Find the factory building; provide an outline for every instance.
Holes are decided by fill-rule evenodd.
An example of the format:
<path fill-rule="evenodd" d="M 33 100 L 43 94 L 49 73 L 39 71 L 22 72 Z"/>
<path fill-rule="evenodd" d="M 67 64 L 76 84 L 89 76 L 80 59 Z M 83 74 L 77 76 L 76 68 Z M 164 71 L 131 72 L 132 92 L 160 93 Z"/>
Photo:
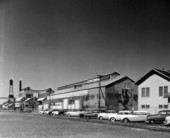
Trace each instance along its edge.
<path fill-rule="evenodd" d="M 32 110 L 36 110 L 38 108 L 39 111 L 42 110 L 48 109 L 50 105 L 49 104 L 47 101 L 47 96 L 53 93 L 55 93 L 53 92 L 55 91 L 50 88 L 42 90 L 34 90 L 29 87 L 25 87 L 27 88 L 20 89 L 19 93 L 18 94 L 18 98 L 16 99 L 15 106 L 16 110 L 17 108 L 19 109 L 23 108 L 28 107 L 32 108 Z"/>
<path fill-rule="evenodd" d="M 36 107 L 36 101 L 38 97 L 38 92 L 33 90 L 29 87 L 28 87 L 21 89 L 20 87 L 19 91 L 20 90 L 18 94 L 18 97 L 15 101 L 15 110 L 24 110 L 26 108 L 31 108 L 33 111 Z"/>
<path fill-rule="evenodd" d="M 52 108 L 67 109 L 72 109 L 70 110 L 77 109 L 111 109 L 116 110 L 116 111 L 129 109 L 129 110 L 133 109 L 137 109 L 137 86 L 135 85 L 133 80 L 128 77 L 124 75 L 120 75 L 119 73 L 115 72 L 112 73 L 98 76 L 94 78 L 63 86 L 59 87 L 58 88 L 56 92 L 47 97 L 47 98 L 49 102 L 52 106 Z"/>

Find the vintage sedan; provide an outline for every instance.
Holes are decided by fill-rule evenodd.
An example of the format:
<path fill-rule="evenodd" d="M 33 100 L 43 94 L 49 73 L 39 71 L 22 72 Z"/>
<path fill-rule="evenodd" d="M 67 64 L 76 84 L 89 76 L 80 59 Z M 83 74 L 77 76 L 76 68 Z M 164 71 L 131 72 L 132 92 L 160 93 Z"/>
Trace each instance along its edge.
<path fill-rule="evenodd" d="M 47 112 L 48 115 L 52 115 L 52 112 L 59 110 L 57 109 L 51 109 L 48 111 Z"/>
<path fill-rule="evenodd" d="M 169 126 L 170 126 L 170 116 L 167 116 L 165 119 L 164 123 L 163 121 L 164 125 Z"/>
<path fill-rule="evenodd" d="M 162 110 L 158 112 L 158 114 L 149 115 L 147 116 L 147 120 L 145 122 L 150 124 L 150 123 L 154 124 L 157 123 L 161 124 L 166 120 L 164 119 L 168 116 L 170 116 L 170 110 Z"/>
<path fill-rule="evenodd" d="M 43 113 L 44 114 L 48 115 L 50 111 L 50 109 L 45 109 Z"/>
<path fill-rule="evenodd" d="M 54 116 L 59 115 L 61 116 L 65 114 L 65 110 L 57 110 L 59 109 L 52 111 L 52 113 L 50 113 Z"/>
<path fill-rule="evenodd" d="M 115 114 L 109 115 L 109 120 L 113 122 L 117 121 L 121 121 L 121 117 L 125 115 L 132 114 L 132 111 L 128 110 L 122 110 L 124 111 L 119 111 L 118 114 Z"/>
<path fill-rule="evenodd" d="M 121 121 L 126 122 L 124 123 L 131 122 L 145 122 L 147 118 L 147 116 L 150 114 L 146 111 L 133 111 L 132 114 L 129 114 L 121 116 Z"/>
<path fill-rule="evenodd" d="M 87 111 L 81 110 L 70 110 L 72 111 L 68 111 L 64 114 L 68 117 L 79 117 L 81 113 L 82 114 L 87 113 Z"/>
<path fill-rule="evenodd" d="M 104 112 L 98 114 L 98 119 L 101 120 L 105 119 L 109 119 L 109 116 L 115 114 L 113 115 L 117 114 L 116 111 L 112 110 L 108 110 Z"/>
<path fill-rule="evenodd" d="M 93 111 L 90 111 L 84 114 L 84 118 L 88 119 L 93 118 L 97 118 L 99 113 L 102 111 L 96 110 Z"/>

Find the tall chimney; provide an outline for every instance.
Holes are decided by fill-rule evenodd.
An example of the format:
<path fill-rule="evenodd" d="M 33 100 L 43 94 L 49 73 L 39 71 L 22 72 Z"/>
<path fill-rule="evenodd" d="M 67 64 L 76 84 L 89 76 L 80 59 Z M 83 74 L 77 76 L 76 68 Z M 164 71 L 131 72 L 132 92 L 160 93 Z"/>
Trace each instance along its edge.
<path fill-rule="evenodd" d="M 22 81 L 20 79 L 19 84 L 19 91 L 23 90 L 22 89 Z"/>

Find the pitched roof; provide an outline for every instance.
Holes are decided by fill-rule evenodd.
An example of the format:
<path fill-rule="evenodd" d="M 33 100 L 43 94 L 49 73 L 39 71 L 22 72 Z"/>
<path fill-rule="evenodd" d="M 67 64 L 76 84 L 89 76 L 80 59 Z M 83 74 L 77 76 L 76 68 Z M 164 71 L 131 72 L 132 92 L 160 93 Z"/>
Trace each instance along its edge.
<path fill-rule="evenodd" d="M 155 74 L 169 81 L 170 81 L 170 73 L 169 72 L 154 68 L 151 70 L 141 78 L 137 81 L 136 82 L 136 83 L 134 84 L 139 85 L 147 79 L 154 74 Z"/>
<path fill-rule="evenodd" d="M 77 82 L 62 86 L 57 88 L 57 90 L 68 89 L 66 88 L 71 88 L 77 85 L 82 85 L 90 83 L 98 82 L 100 77 L 101 81 L 102 80 L 110 75 L 121 75 L 117 72 L 112 72 L 114 73 L 110 73 L 103 75 L 99 76 L 101 75 L 99 75 L 96 77 L 89 79 L 88 79 L 81 81 Z"/>
<path fill-rule="evenodd" d="M 84 85 L 78 89 L 75 90 L 74 88 L 70 89 L 65 89 L 59 90 L 52 94 L 52 95 L 56 95 L 60 94 L 73 92 L 78 91 L 87 90 L 93 88 L 98 88 L 99 86 L 99 81 L 97 81 L 97 82 L 85 85 Z M 116 78 L 110 80 L 104 81 L 100 81 L 100 86 L 103 87 L 107 87 L 111 85 L 114 85 L 121 82 L 126 79 L 128 79 L 132 81 L 133 83 L 134 81 L 128 77 L 124 75 L 119 75 L 121 76 L 117 76 Z"/>
<path fill-rule="evenodd" d="M 121 82 L 119 81 L 123 81 L 125 79 L 130 79 L 133 83 L 134 81 L 128 77 L 124 75 L 121 75 L 112 80 L 104 83 L 103 82 L 101 86 L 107 86 L 115 84 Z"/>

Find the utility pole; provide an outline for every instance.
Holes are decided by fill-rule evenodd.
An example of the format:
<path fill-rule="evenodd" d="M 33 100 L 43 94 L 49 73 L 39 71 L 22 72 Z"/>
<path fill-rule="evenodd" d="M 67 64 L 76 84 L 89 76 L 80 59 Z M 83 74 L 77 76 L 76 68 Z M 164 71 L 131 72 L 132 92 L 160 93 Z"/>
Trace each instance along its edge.
<path fill-rule="evenodd" d="M 99 111 L 100 109 L 100 103 L 101 95 L 100 97 L 101 84 L 101 79 L 102 75 L 98 75 L 99 79 L 99 94 L 98 107 Z"/>

